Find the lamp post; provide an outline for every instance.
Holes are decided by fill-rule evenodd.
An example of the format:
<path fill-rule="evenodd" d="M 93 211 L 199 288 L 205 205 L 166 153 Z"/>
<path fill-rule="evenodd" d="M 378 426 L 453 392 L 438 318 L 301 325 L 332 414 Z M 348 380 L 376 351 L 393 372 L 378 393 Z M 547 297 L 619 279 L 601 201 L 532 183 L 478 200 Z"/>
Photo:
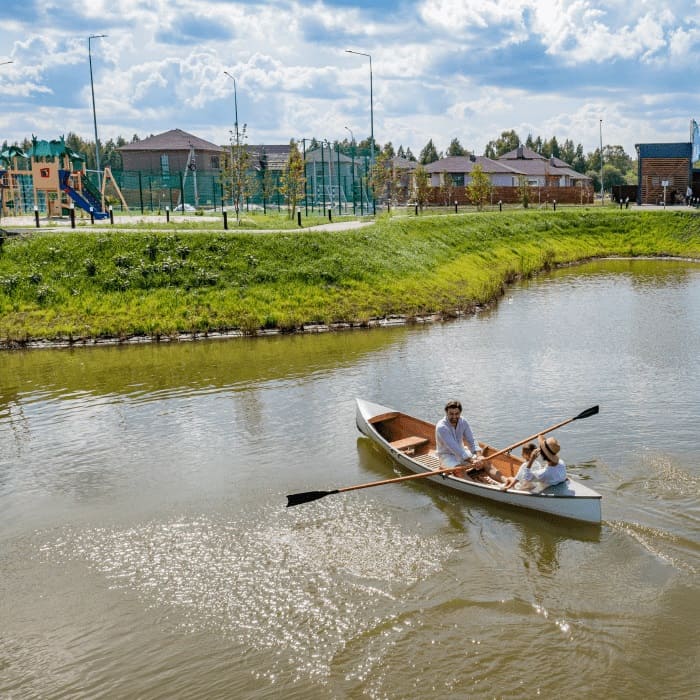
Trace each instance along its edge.
<path fill-rule="evenodd" d="M 236 154 L 236 158 L 240 160 L 240 148 L 239 127 L 237 109 L 237 87 L 235 77 L 225 70 L 224 74 L 228 77 L 233 80 L 234 86 L 234 99 L 235 121 Z M 239 223 L 240 196 L 239 187 L 239 173 L 234 173 L 234 168 L 233 147 L 232 150 L 231 159 L 232 173 L 236 178 L 236 190 L 235 204 L 237 223 Z"/>
<path fill-rule="evenodd" d="M 92 101 L 93 117 L 95 141 L 96 167 L 98 179 L 98 185 L 101 189 L 101 173 L 99 151 L 99 147 L 97 127 L 96 116 L 95 99 L 91 53 L 91 39 L 103 38 L 107 36 L 106 34 L 100 34 L 98 35 L 90 35 L 88 38 L 88 46 L 89 62 L 90 78 Z"/>
<path fill-rule="evenodd" d="M 371 140 L 370 145 L 370 172 L 374 165 L 374 146 L 373 123 L 373 87 L 372 64 L 372 58 L 370 54 L 347 49 L 346 52 L 367 57 L 369 58 L 370 78 L 370 119 L 371 131 L 370 136 Z M 374 195 L 373 198 L 373 208 L 374 206 Z"/>
<path fill-rule="evenodd" d="M 603 152 L 602 129 L 602 119 L 600 119 L 600 168 L 601 190 L 601 207 L 604 203 L 604 195 L 603 172 Z"/>

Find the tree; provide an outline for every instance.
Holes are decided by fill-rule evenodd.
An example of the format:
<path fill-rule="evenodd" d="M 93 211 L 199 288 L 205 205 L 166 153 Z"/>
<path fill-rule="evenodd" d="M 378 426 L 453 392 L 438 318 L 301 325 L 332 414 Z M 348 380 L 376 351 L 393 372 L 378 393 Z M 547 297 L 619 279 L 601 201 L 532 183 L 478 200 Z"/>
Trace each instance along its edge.
<path fill-rule="evenodd" d="M 441 156 L 438 152 L 431 138 L 420 153 L 419 160 L 422 165 L 426 165 L 439 160 Z"/>
<path fill-rule="evenodd" d="M 407 147 L 405 153 L 405 157 L 409 160 L 415 162 L 416 162 L 416 158 L 409 147 Z"/>
<path fill-rule="evenodd" d="M 492 158 L 497 158 L 517 148 L 520 144 L 520 140 L 517 134 L 513 129 L 508 131 L 503 131 L 498 139 L 490 141 L 486 146 L 484 152 L 487 157 Z"/>
<path fill-rule="evenodd" d="M 531 188 L 525 176 L 519 176 L 518 181 L 518 186 L 517 190 L 518 194 L 518 198 L 524 208 L 528 208 L 530 200 L 532 195 Z"/>
<path fill-rule="evenodd" d="M 465 186 L 466 194 L 469 200 L 476 205 L 478 210 L 482 210 L 485 203 L 489 201 L 492 190 L 492 184 L 488 175 L 483 170 L 482 166 L 477 164 L 472 168 L 471 175 L 471 181 Z"/>
<path fill-rule="evenodd" d="M 416 167 L 413 173 L 411 193 L 414 200 L 421 210 L 428 201 L 429 197 L 430 189 L 429 175 L 422 164 L 421 164 Z"/>
<path fill-rule="evenodd" d="M 238 134 L 230 130 L 230 157 L 221 172 L 221 179 L 225 195 L 233 199 L 237 222 L 240 223 L 240 211 L 242 203 L 245 199 L 250 181 L 247 176 L 250 154 L 245 144 L 247 137 L 247 125 L 244 123 Z"/>
<path fill-rule="evenodd" d="M 293 138 L 290 142 L 290 149 L 287 164 L 282 176 L 279 191 L 286 199 L 290 219 L 294 219 L 298 202 L 305 196 L 305 164 L 296 142 Z"/>
<path fill-rule="evenodd" d="M 452 203 L 454 195 L 454 181 L 451 173 L 444 171 L 441 174 L 441 179 L 440 192 L 444 204 L 449 205 Z"/>
<path fill-rule="evenodd" d="M 385 198 L 390 202 L 392 196 L 393 174 L 391 164 L 391 157 L 385 148 L 376 159 L 375 163 L 371 170 L 370 179 L 370 185 L 375 199 L 381 200 Z"/>
<path fill-rule="evenodd" d="M 393 146 L 391 142 L 387 142 L 382 150 L 382 154 L 383 154 L 387 155 L 389 159 L 393 158 L 395 156 L 395 152 Z"/>
<path fill-rule="evenodd" d="M 447 150 L 446 155 L 449 156 L 467 156 L 467 151 L 462 146 L 457 138 L 453 138 Z"/>
<path fill-rule="evenodd" d="M 406 158 L 405 153 L 402 145 L 400 145 L 396 153 L 397 157 Z"/>

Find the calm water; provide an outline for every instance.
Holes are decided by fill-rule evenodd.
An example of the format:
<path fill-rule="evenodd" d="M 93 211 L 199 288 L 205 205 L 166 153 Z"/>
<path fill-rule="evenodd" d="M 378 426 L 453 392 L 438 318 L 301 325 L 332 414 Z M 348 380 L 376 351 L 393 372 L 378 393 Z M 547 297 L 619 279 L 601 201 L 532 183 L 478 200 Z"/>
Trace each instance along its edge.
<path fill-rule="evenodd" d="M 12 698 L 509 698 L 697 698 L 700 524 L 700 265 L 678 262 L 606 261 L 554 273 L 512 289 L 495 310 L 449 324 L 320 335 L 153 346 L 22 352 L 0 354 L 0 696 Z M 423 482 L 369 489 L 286 510 L 285 494 L 389 478 L 400 472 L 355 431 L 353 405 L 357 395 L 436 420 L 446 399 L 460 397 L 479 437 L 500 448 L 599 403 L 600 415 L 570 424 L 556 433 L 572 471 L 603 494 L 604 525 L 594 527 L 554 520 L 459 496 Z"/>

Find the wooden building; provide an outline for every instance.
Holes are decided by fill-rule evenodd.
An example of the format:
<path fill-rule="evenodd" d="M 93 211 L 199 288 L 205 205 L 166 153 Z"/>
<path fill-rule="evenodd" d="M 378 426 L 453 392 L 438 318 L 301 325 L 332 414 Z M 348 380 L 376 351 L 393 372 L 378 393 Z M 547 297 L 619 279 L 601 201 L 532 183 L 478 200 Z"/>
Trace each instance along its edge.
<path fill-rule="evenodd" d="M 664 203 L 669 205 L 683 202 L 688 187 L 693 187 L 692 144 L 688 143 L 661 143 L 635 144 L 638 162 L 638 181 L 637 204 L 659 204 Z"/>

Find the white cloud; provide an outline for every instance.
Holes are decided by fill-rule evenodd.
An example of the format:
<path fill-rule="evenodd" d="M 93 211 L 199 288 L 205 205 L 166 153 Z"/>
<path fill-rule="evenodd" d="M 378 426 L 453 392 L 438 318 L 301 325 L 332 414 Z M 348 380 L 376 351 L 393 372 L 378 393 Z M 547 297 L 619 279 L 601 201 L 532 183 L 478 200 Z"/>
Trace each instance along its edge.
<path fill-rule="evenodd" d="M 700 98 L 690 76 L 700 42 L 700 16 L 698 1 L 642 0 L 632 5 L 621 0 L 426 0 L 380 3 L 371 10 L 317 1 L 310 5 L 292 0 L 261 0 L 257 3 L 217 0 L 124 0 L 118 4 L 101 0 L 86 5 L 75 0 L 43 5 L 31 24 L 14 15 L 2 24 L 13 65 L 0 67 L 0 93 L 3 101 L 0 140 L 19 140 L 33 132 L 46 139 L 71 130 L 89 139 L 93 130 L 87 59 L 87 36 L 95 32 L 109 35 L 91 43 L 100 138 L 155 133 L 179 126 L 217 142 L 226 142 L 231 124 L 233 82 L 222 73 L 225 69 L 236 77 L 240 121 L 248 123 L 250 141 L 286 142 L 292 137 L 346 138 L 348 125 L 359 140 L 368 136 L 369 112 L 368 61 L 345 53 L 346 48 L 372 53 L 376 139 L 409 146 L 417 153 L 430 137 L 444 150 L 453 136 L 477 150 L 506 129 L 581 142 L 587 151 L 597 147 L 598 114 L 612 115 L 609 133 L 630 150 L 640 133 L 658 133 L 654 140 L 677 140 L 685 135 L 671 133 L 668 125 L 700 115 Z M 666 93 L 668 81 L 679 84 L 677 93 Z"/>

